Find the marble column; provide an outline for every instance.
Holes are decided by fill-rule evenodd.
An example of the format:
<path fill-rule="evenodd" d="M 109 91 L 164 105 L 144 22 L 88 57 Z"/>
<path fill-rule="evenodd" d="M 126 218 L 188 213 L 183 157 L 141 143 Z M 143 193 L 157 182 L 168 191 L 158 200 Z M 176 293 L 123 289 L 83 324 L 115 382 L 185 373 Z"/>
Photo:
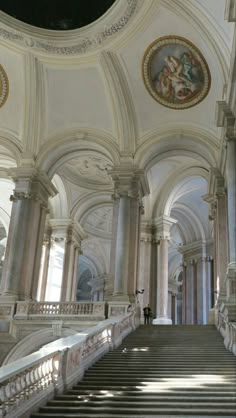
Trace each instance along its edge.
<path fill-rule="evenodd" d="M 13 302 L 17 300 L 27 300 L 36 299 L 39 274 L 44 231 L 48 202 L 48 198 L 56 194 L 55 188 L 46 174 L 33 168 L 19 167 L 21 168 L 11 169 L 10 174 L 11 178 L 15 181 L 15 189 L 11 198 L 13 202 L 8 238 L 1 285 L 1 300 L 8 300 Z"/>
<path fill-rule="evenodd" d="M 185 324 L 193 324 L 194 322 L 194 264 L 194 260 L 186 260 L 186 320 Z"/>
<path fill-rule="evenodd" d="M 182 324 L 186 324 L 186 263 L 184 263 L 183 266 L 183 273 L 182 290 Z"/>
<path fill-rule="evenodd" d="M 77 293 L 78 268 L 79 264 L 78 259 L 79 254 L 81 254 L 81 242 L 85 237 L 85 233 L 77 222 L 69 220 L 68 227 L 67 225 L 66 231 L 65 250 L 63 268 L 62 284 L 61 291 L 61 302 L 67 302 L 76 301 Z"/>
<path fill-rule="evenodd" d="M 116 221 L 117 225 L 114 229 L 116 233 L 114 239 L 116 244 L 112 243 L 112 248 L 115 248 L 114 255 L 114 263 L 112 268 L 114 272 L 112 302 L 135 302 L 137 282 L 138 249 L 140 236 L 140 203 L 143 196 L 148 193 L 148 186 L 143 171 L 131 166 L 122 165 L 109 171 L 114 183 L 114 197 L 118 204 L 116 202 Z"/>
<path fill-rule="evenodd" d="M 157 317 L 153 320 L 153 324 L 172 324 L 172 320 L 168 316 L 168 242 L 170 238 L 170 229 L 173 224 L 178 221 L 166 216 L 162 216 L 156 220 L 157 234 L 156 238 L 160 241 L 158 253 L 158 266 L 157 289 Z"/>
<path fill-rule="evenodd" d="M 227 216 L 227 207 L 226 194 L 224 191 L 216 193 L 216 238 L 217 242 L 216 263 L 216 288 L 219 292 L 219 302 L 226 300 L 226 286 L 225 282 L 228 263 L 228 241 L 227 237 L 228 233 Z"/>
<path fill-rule="evenodd" d="M 51 228 L 48 227 L 44 235 L 43 247 L 42 252 L 41 263 L 39 279 L 37 295 L 37 300 L 40 301 L 45 301 L 46 290 L 47 282 L 48 271 L 50 254 L 51 240 Z"/>
<path fill-rule="evenodd" d="M 226 277 L 228 262 L 228 234 L 227 211 L 227 200 L 225 184 L 225 179 L 220 172 L 218 168 L 210 168 L 209 183 L 209 194 L 204 198 L 209 204 L 209 217 L 210 221 L 213 221 L 214 243 L 214 288 L 217 293 L 217 298 L 216 302 L 219 303 L 226 300 Z"/>
<path fill-rule="evenodd" d="M 62 280 L 63 272 L 63 265 L 65 250 L 65 237 L 60 234 L 56 227 L 52 227 L 52 233 L 50 243 L 50 249 L 48 265 L 47 278 L 45 294 L 45 301 L 59 302 L 61 297 Z"/>
<path fill-rule="evenodd" d="M 228 263 L 226 280 L 226 284 L 227 302 L 235 303 L 236 293 L 236 133 L 234 128 L 233 132 L 229 131 L 226 136 L 227 142 L 227 153 L 226 166 L 227 188 L 227 203 L 228 221 L 229 255 Z M 235 118 L 234 121 L 235 124 Z"/>
<path fill-rule="evenodd" d="M 119 199 L 119 207 L 118 220 L 116 246 L 116 258 L 115 265 L 114 286 L 113 299 L 116 300 L 128 301 L 128 278 L 129 256 L 130 234 L 130 197 L 127 195 L 121 195 Z"/>
<path fill-rule="evenodd" d="M 156 262 L 157 253 L 156 248 L 156 244 L 153 238 L 153 227 L 151 221 L 142 221 L 141 226 L 140 250 L 139 253 L 139 268 L 137 288 L 139 290 L 145 289 L 143 294 L 138 294 L 137 297 L 139 301 L 141 310 L 141 314 L 143 315 L 143 309 L 145 305 L 149 304 L 152 310 L 154 317 L 156 313 L 155 311 L 156 305 L 156 289 L 157 283 L 156 276 L 157 278 L 156 272 L 157 260 Z"/>
<path fill-rule="evenodd" d="M 214 302 L 214 293 L 215 291 L 214 286 L 213 267 L 213 262 L 214 262 L 212 258 L 208 256 L 207 258 L 206 256 L 206 273 L 207 293 L 207 311 L 208 313 L 210 309 L 214 308 L 215 303 Z"/>
<path fill-rule="evenodd" d="M 77 295 L 78 267 L 78 258 L 81 251 L 81 242 L 86 236 L 86 235 L 81 227 L 77 222 L 70 219 L 52 219 L 48 222 L 51 229 L 51 241 L 48 268 L 46 292 L 45 297 L 47 301 L 56 301 L 67 302 L 76 301 Z"/>
<path fill-rule="evenodd" d="M 196 323 L 200 325 L 203 324 L 207 324 L 208 322 L 208 317 L 209 307 L 208 303 L 209 297 L 208 299 L 209 289 L 209 283 L 207 279 L 207 257 L 203 256 L 200 256 L 197 261 L 197 319 Z"/>

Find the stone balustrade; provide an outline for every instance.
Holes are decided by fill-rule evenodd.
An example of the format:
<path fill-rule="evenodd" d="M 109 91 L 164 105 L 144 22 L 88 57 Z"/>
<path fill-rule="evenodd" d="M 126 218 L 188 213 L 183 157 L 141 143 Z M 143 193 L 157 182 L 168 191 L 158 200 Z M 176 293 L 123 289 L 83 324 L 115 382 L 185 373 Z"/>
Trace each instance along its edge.
<path fill-rule="evenodd" d="M 30 319 L 42 317 L 66 317 L 70 316 L 71 317 L 75 316 L 95 318 L 98 320 L 101 320 L 105 318 L 105 302 L 92 302 L 94 303 L 86 302 L 79 303 L 73 302 L 17 302 L 16 313 L 13 319 L 23 319 L 30 318 Z"/>
<path fill-rule="evenodd" d="M 216 326 L 219 331 L 224 339 L 224 343 L 225 347 L 235 355 L 236 355 L 236 308 L 235 304 L 221 303 L 221 304 L 218 308 L 217 314 L 216 317 Z"/>
<path fill-rule="evenodd" d="M 103 355 L 111 349 L 119 345 L 125 336 L 135 329 L 139 322 L 136 313 L 133 311 L 124 316 L 108 319 L 101 322 L 97 325 L 85 331 L 66 338 L 62 338 L 44 346 L 38 351 L 2 367 L 0 371 L 0 417 L 11 418 L 28 418 L 32 412 L 37 409 L 39 405 L 43 405 L 57 393 L 61 393 L 71 387 L 79 380 L 83 377 L 85 370 L 89 367 Z"/>

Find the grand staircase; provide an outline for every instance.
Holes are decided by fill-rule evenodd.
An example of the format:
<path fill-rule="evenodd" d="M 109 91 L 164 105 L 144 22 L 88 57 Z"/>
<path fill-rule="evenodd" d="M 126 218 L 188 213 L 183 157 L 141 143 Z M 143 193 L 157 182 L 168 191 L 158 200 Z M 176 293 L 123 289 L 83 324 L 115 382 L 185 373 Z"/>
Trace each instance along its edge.
<path fill-rule="evenodd" d="M 236 417 L 236 366 L 235 357 L 225 349 L 222 338 L 214 326 L 148 326 L 141 326 L 124 340 L 120 347 L 108 353 L 85 373 L 84 379 L 65 394 L 57 396 L 38 412 L 33 414 L 31 418 L 54 417 L 73 417 L 84 418 L 93 417 L 108 418 L 161 417 L 172 416 L 185 417 L 189 416 L 200 417 Z"/>

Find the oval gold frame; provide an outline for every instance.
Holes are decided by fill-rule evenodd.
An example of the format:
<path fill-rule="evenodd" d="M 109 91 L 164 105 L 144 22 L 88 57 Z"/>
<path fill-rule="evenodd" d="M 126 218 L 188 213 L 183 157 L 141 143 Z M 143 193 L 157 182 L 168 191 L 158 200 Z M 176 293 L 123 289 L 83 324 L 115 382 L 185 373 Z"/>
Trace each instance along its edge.
<path fill-rule="evenodd" d="M 209 68 L 207 62 L 198 48 L 188 40 L 182 37 L 175 35 L 169 35 L 157 39 L 151 43 L 145 52 L 142 63 L 142 74 L 144 83 L 148 91 L 153 98 L 159 103 L 166 107 L 177 110 L 186 109 L 194 106 L 201 102 L 207 95 L 210 89 L 211 83 L 211 77 Z M 200 62 L 204 77 L 204 84 L 201 90 L 195 95 L 186 100 L 181 103 L 174 103 L 166 98 L 164 98 L 160 95 L 158 93 L 153 84 L 151 77 L 151 63 L 154 55 L 162 48 L 167 45 L 173 45 L 175 44 L 179 44 L 184 46 L 189 49 L 199 62 Z"/>
<path fill-rule="evenodd" d="M 0 81 L 2 85 L 2 90 L 0 96 L 0 108 L 4 105 L 8 97 L 9 91 L 9 81 L 6 73 L 4 69 L 0 63 Z"/>

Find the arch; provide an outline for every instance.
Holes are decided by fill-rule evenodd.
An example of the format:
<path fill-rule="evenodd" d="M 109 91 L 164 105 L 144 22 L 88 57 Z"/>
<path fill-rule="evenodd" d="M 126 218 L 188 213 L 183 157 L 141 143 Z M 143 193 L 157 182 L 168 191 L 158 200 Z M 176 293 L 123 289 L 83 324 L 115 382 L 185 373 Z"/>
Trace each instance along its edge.
<path fill-rule="evenodd" d="M 203 241 L 207 240 L 206 239 L 206 233 L 202 224 L 199 218 L 193 210 L 186 205 L 178 203 L 176 203 L 174 209 L 171 211 L 176 215 L 174 215 L 178 221 L 179 214 L 183 216 L 186 220 L 179 225 L 182 230 L 187 231 L 185 230 L 191 231 L 191 228 L 194 232 L 194 236 L 191 237 L 191 241 L 192 241 L 196 241 L 200 239 Z M 183 234 L 186 235 L 186 232 Z M 186 242 L 190 242 L 190 241 L 186 241 Z"/>
<path fill-rule="evenodd" d="M 85 196 L 78 200 L 74 206 L 71 211 L 71 214 L 72 218 L 76 220 L 82 224 L 84 217 L 88 215 L 88 211 L 91 211 L 98 207 L 110 205 L 114 205 L 111 199 L 111 193 L 106 192 L 102 193 L 98 192 L 94 192 Z"/>
<path fill-rule="evenodd" d="M 1 148 L 5 149 L 4 156 L 4 160 L 6 159 L 6 156 L 8 158 L 11 163 L 11 164 L 7 165 L 7 167 L 12 165 L 13 162 L 14 166 L 20 166 L 22 158 L 22 145 L 18 139 L 12 134 L 14 133 L 3 131 L 5 130 L 0 130 L 0 157 L 1 155 Z M 0 166 L 2 166 L 2 162 L 1 161 Z M 4 167 L 5 165 L 5 161 L 4 161 Z"/>
<path fill-rule="evenodd" d="M 105 264 L 106 263 L 101 261 L 105 261 L 101 259 L 103 258 L 98 257 L 96 253 L 92 254 L 87 252 L 85 253 L 86 250 L 85 250 L 80 258 L 80 262 L 85 264 L 90 271 L 93 272 L 92 276 L 99 276 L 105 273 L 106 271 Z"/>
<path fill-rule="evenodd" d="M 140 141 L 134 157 L 135 163 L 141 168 L 147 171 L 156 163 L 170 156 L 185 155 L 194 158 L 206 168 L 217 166 L 217 156 L 220 145 L 213 134 L 211 132 L 200 129 L 194 126 L 182 128 L 179 124 L 168 124 L 168 128 L 162 127 L 147 133 Z"/>
<path fill-rule="evenodd" d="M 210 51 L 214 51 L 214 56 L 215 54 L 217 64 L 224 79 L 224 82 L 226 82 L 228 74 L 229 63 L 230 57 L 230 53 L 225 41 L 220 33 L 219 33 L 216 21 L 214 19 L 210 14 L 203 12 L 204 8 L 205 9 L 203 5 L 191 3 L 187 3 L 183 0 L 161 0 L 163 7 L 168 9 L 181 16 L 184 20 L 191 21 L 193 27 L 200 29 L 200 32 L 204 38 L 204 42 L 207 44 Z"/>
<path fill-rule="evenodd" d="M 0 178 L 1 195 L 0 210 L 0 219 L 6 231 L 6 234 L 8 234 L 11 212 L 12 203 L 10 200 L 10 195 L 11 195 L 14 188 L 14 182 L 8 178 Z"/>
<path fill-rule="evenodd" d="M 55 335 L 53 327 L 45 329 L 42 329 L 31 333 L 25 337 L 13 347 L 3 361 L 2 366 L 6 365 L 12 362 L 39 350 L 42 346 L 56 340 L 56 339 L 73 335 L 78 332 L 74 330 L 69 328 L 62 328 L 60 337 Z"/>
<path fill-rule="evenodd" d="M 190 177 L 197 177 L 204 178 L 207 182 L 209 173 L 207 169 L 200 166 L 196 166 L 194 167 L 188 167 L 179 169 L 178 172 L 174 172 L 169 176 L 159 192 L 158 196 L 155 196 L 155 203 L 153 206 L 153 217 L 156 217 L 164 215 L 170 216 L 172 205 L 175 198 L 179 189 L 183 186 L 184 182 L 188 182 Z"/>
<path fill-rule="evenodd" d="M 162 213 L 170 217 L 170 215 L 173 205 L 175 199 L 179 199 L 178 193 L 185 184 L 189 183 L 191 178 L 204 178 L 208 182 L 208 171 L 199 167 L 193 167 L 195 168 L 190 168 L 181 172 L 176 176 L 176 174 L 172 176 L 167 185 L 166 184 L 165 197 L 162 202 L 161 209 Z M 199 187 L 196 188 L 199 189 Z"/>
<path fill-rule="evenodd" d="M 82 151 L 90 152 L 94 152 L 101 157 L 103 156 L 111 160 L 111 164 L 119 164 L 119 154 L 118 147 L 114 139 L 112 140 L 111 136 L 103 132 L 99 132 L 98 130 L 86 129 L 82 131 L 76 130 L 66 131 L 55 136 L 49 140 L 41 150 L 37 158 L 36 163 L 37 167 L 47 172 L 51 179 L 53 176 L 62 165 L 71 159 L 79 156 Z"/>
<path fill-rule="evenodd" d="M 56 188 L 58 192 L 58 194 L 53 197 L 49 199 L 49 204 L 52 210 L 53 216 L 53 218 L 57 218 L 58 219 L 63 218 L 67 218 L 69 217 L 68 204 L 68 200 L 64 184 L 60 176 L 56 174 L 52 177 L 52 181 Z"/>

